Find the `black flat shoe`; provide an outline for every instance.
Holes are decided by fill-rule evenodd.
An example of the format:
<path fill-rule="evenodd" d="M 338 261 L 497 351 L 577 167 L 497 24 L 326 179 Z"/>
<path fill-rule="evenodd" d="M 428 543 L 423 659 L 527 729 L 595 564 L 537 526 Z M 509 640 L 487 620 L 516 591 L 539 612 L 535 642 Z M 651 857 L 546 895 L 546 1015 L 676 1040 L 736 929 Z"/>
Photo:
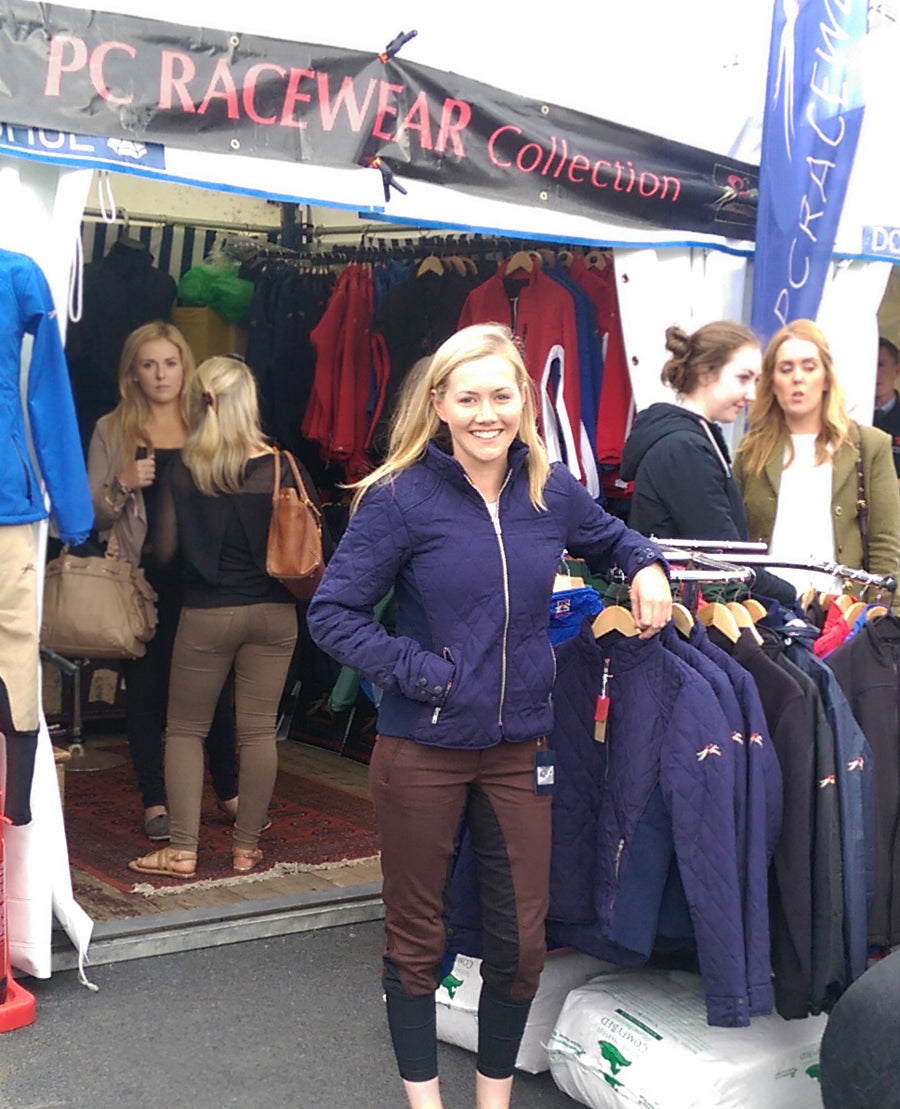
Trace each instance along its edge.
<path fill-rule="evenodd" d="M 161 841 L 170 839 L 170 821 L 168 813 L 163 813 L 144 821 L 143 828 L 144 833 L 151 841 Z"/>

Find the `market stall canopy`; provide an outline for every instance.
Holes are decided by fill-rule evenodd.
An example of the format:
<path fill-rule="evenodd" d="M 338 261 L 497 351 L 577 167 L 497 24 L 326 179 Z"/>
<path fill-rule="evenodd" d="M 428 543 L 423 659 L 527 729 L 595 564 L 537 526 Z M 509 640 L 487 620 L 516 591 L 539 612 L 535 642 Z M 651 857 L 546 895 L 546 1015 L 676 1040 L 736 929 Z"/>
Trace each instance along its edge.
<path fill-rule="evenodd" d="M 451 11 L 403 1 L 385 8 L 357 3 L 289 9 L 268 0 L 249 7 L 226 0 L 212 8 L 199 0 L 144 2 L 110 0 L 105 9 L 12 2 L 0 13 L 0 113 L 7 152 L 105 166 L 271 197 L 351 208 L 376 217 L 571 241 L 641 244 L 713 244 L 751 252 L 755 217 L 754 151 L 758 146 L 772 5 L 763 3 L 726 24 L 714 3 L 569 4 L 543 21 L 511 19 L 508 11 L 464 0 Z M 412 30 L 417 32 L 390 58 L 388 45 Z"/>

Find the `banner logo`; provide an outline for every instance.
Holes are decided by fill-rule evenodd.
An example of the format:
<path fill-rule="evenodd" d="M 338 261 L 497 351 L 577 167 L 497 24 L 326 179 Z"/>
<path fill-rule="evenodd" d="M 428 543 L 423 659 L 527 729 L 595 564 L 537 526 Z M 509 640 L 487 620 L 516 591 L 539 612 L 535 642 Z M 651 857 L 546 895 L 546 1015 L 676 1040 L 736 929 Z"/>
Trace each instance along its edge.
<path fill-rule="evenodd" d="M 791 320 L 816 317 L 829 265 L 864 115 L 858 54 L 867 26 L 867 0 L 776 0 L 771 40 L 761 158 L 760 189 L 754 268 L 752 323 L 764 340 Z"/>

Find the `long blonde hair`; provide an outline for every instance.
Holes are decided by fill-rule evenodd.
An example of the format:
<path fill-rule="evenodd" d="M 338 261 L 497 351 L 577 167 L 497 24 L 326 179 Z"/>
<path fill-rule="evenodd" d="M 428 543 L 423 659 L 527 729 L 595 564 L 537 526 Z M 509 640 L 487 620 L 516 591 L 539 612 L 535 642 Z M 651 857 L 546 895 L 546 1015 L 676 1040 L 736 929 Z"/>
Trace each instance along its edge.
<path fill-rule="evenodd" d="M 109 417 L 110 429 L 120 442 L 123 460 L 127 462 L 134 457 L 137 446 L 152 448 L 153 444 L 146 427 L 150 412 L 150 405 L 136 378 L 135 365 L 142 346 L 151 340 L 164 339 L 172 343 L 179 351 L 183 369 L 182 388 L 179 396 L 181 416 L 185 426 L 189 426 L 189 392 L 196 366 L 193 353 L 182 333 L 173 325 L 164 321 L 153 321 L 135 329 L 126 337 L 120 358 L 118 380 L 120 401 Z"/>
<path fill-rule="evenodd" d="M 789 339 L 809 341 L 815 345 L 825 371 L 825 385 L 820 424 L 815 443 L 815 461 L 817 466 L 828 460 L 829 450 L 836 452 L 846 443 L 850 443 L 850 419 L 847 413 L 844 395 L 834 371 L 833 359 L 827 339 L 814 322 L 805 318 L 791 322 L 771 338 L 763 357 L 760 378 L 756 386 L 755 399 L 751 406 L 748 432 L 738 447 L 738 453 L 747 456 L 747 467 L 750 473 L 759 474 L 773 453 L 782 443 L 787 445 L 786 467 L 793 459 L 794 453 L 789 429 L 782 409 L 774 393 L 773 382 L 780 346 Z"/>
<path fill-rule="evenodd" d="M 537 509 L 546 509 L 543 492 L 550 470 L 546 449 L 537 431 L 533 387 L 518 347 L 509 328 L 499 323 L 471 325 L 450 336 L 433 355 L 427 368 L 405 395 L 392 423 L 385 462 L 351 486 L 355 491 L 352 508 L 356 508 L 368 488 L 390 482 L 399 473 L 411 467 L 424 456 L 429 440 L 441 438 L 442 423 L 435 410 L 432 397 L 441 398 L 446 391 L 449 377 L 455 369 L 467 363 L 493 356 L 503 357 L 514 371 L 516 383 L 523 395 L 523 409 L 517 438 L 530 448 L 526 462 L 530 499 Z"/>
<path fill-rule="evenodd" d="M 220 492 L 237 492 L 242 484 L 247 462 L 252 456 L 270 450 L 260 426 L 257 393 L 255 379 L 244 361 L 230 356 L 214 356 L 201 363 L 194 376 L 190 396 L 190 432 L 182 452 L 182 458 L 198 488 L 207 495 L 215 495 Z"/>

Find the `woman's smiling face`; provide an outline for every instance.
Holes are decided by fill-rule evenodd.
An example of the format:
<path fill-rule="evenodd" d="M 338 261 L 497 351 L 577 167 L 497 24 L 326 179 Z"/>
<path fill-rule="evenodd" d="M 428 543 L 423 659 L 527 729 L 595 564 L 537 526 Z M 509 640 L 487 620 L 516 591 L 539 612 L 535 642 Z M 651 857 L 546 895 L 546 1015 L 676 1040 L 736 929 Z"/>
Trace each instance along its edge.
<path fill-rule="evenodd" d="M 437 415 L 447 424 L 452 443 L 454 456 L 468 473 L 498 467 L 506 468 L 508 449 L 519 432 L 524 402 L 523 392 L 517 383 L 515 369 L 500 355 L 490 355 L 459 366 L 448 376 L 444 393 L 432 397 Z"/>

